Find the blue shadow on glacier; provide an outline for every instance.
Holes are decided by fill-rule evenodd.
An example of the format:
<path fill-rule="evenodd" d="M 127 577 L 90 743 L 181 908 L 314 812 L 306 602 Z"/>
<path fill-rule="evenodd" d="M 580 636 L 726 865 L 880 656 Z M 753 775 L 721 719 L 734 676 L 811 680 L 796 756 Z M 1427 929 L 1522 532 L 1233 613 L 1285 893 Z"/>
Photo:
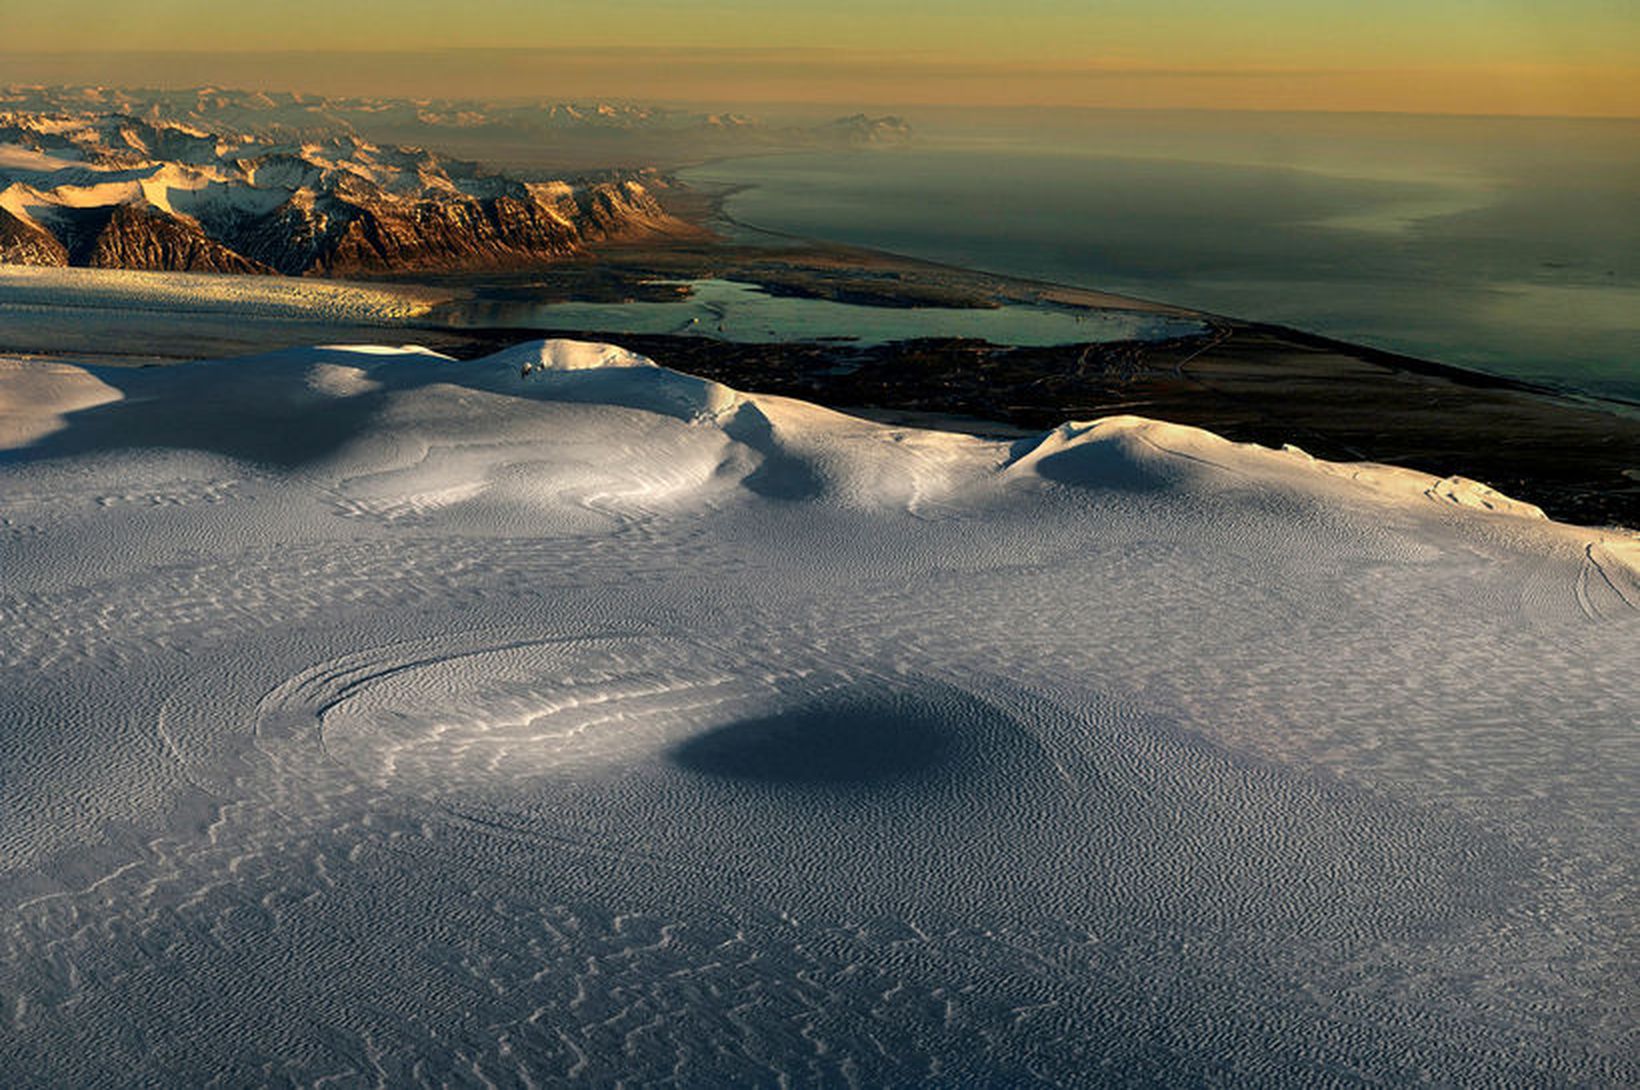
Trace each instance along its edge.
<path fill-rule="evenodd" d="M 947 726 L 934 716 L 910 714 L 861 702 L 857 705 L 799 710 L 731 723 L 694 737 L 675 747 L 669 755 L 674 765 L 693 772 L 730 778 L 799 785 L 866 784 L 913 778 L 932 770 L 943 761 L 954 743 Z"/>

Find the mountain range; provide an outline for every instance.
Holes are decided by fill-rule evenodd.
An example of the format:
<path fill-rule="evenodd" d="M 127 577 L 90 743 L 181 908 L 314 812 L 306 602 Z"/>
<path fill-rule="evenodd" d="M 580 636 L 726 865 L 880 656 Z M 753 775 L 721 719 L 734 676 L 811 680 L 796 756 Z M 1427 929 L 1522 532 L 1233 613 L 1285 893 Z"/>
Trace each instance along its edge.
<path fill-rule="evenodd" d="M 695 111 L 671 107 L 601 101 L 583 102 L 328 96 L 293 92 L 244 91 L 205 86 L 178 90 L 116 88 L 100 86 L 13 86 L 0 88 L 0 111 L 80 117 L 117 115 L 151 124 L 177 125 L 218 135 L 254 135 L 280 140 L 322 140 L 345 135 L 385 143 L 442 144 L 438 138 L 486 137 L 498 140 L 595 135 L 673 135 L 716 142 L 728 137 L 749 148 L 759 146 L 889 145 L 906 143 L 912 134 L 908 123 L 900 117 L 858 114 L 820 123 L 774 123 L 742 113 Z"/>
<path fill-rule="evenodd" d="M 431 269 L 451 270 L 526 266 L 570 257 L 594 242 L 692 230 L 663 210 L 651 191 L 664 180 L 631 172 L 529 182 L 423 149 L 377 145 L 348 134 L 299 141 L 136 118 L 125 113 L 0 112 L 0 262 L 160 270 L 336 275 Z"/>

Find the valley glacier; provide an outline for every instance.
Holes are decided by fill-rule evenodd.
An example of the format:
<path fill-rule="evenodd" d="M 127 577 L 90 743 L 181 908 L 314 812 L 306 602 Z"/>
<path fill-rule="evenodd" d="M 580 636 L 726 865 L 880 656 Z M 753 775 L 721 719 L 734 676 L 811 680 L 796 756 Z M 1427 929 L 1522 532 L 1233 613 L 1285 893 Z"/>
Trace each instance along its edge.
<path fill-rule="evenodd" d="M 144 370 L 0 360 L 0 1080 L 9 1086 L 1090 1085 L 1636 1085 L 1634 871 L 1640 708 L 1640 540 L 1623 531 L 1567 527 L 1470 481 L 1266 449 L 1139 417 L 1104 418 L 1013 443 L 878 425 L 797 401 L 738 392 L 605 345 L 549 340 L 463 363 L 420 348 L 328 347 Z"/>

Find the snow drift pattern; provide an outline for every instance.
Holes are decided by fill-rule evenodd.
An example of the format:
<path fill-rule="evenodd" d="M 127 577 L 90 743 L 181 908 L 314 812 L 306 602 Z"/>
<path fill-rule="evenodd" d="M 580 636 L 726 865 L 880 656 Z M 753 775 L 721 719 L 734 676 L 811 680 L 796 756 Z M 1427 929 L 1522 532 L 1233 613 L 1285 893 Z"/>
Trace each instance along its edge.
<path fill-rule="evenodd" d="M 1632 1085 L 1638 1078 L 1628 1006 L 1640 600 L 1632 536 L 1557 525 L 1478 486 L 1387 467 L 1334 465 L 1133 416 L 1075 424 L 1018 444 L 895 428 L 673 372 L 612 346 L 545 341 L 464 363 L 418 349 L 333 347 L 164 369 L 1 369 L 0 598 L 0 1053 L 9 1085 L 117 1085 L 148 1082 L 859 1084 L 1313 1084 L 1335 1080 Z"/>

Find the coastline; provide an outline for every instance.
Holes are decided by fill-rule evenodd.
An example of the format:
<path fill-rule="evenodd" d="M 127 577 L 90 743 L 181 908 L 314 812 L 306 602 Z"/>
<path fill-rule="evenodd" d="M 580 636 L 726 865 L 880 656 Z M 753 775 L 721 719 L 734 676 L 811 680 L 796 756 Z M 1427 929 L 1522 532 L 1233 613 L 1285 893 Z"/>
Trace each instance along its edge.
<path fill-rule="evenodd" d="M 1278 165 L 1259 159 L 1148 155 L 1121 142 L 1053 145 L 1010 137 L 991 142 L 974 138 L 851 159 L 835 155 L 798 156 L 788 161 L 752 159 L 679 172 L 686 184 L 741 186 L 726 202 L 731 217 L 758 226 L 886 249 L 998 273 L 1073 284 L 1284 327 L 1579 393 L 1640 402 L 1640 331 L 1631 320 L 1640 302 L 1640 278 L 1623 220 L 1599 215 L 1603 199 L 1628 190 L 1613 164 L 1590 163 L 1589 196 L 1577 199 L 1584 182 L 1533 180 L 1517 162 L 1507 184 L 1462 186 L 1436 172 L 1416 176 L 1381 173 L 1338 146 L 1337 171 L 1302 169 L 1328 159 Z M 1445 193 L 1449 184 L 1469 194 L 1474 210 L 1453 215 L 1412 199 L 1418 192 Z"/>
<path fill-rule="evenodd" d="M 1073 286 L 991 273 L 899 254 L 775 231 L 734 220 L 723 204 L 741 186 L 704 194 L 684 188 L 710 209 L 703 226 L 752 232 L 773 244 L 764 250 L 721 238 L 718 253 L 741 255 L 742 268 L 717 274 L 825 298 L 838 297 L 826 285 L 837 272 L 871 271 L 891 277 L 875 305 L 921 306 L 934 286 L 937 297 L 990 306 L 999 297 L 1081 309 L 1113 308 L 1199 319 L 1209 332 L 1184 340 L 1022 349 L 954 339 L 905 342 L 872 350 L 814 344 L 735 345 L 705 338 L 531 326 L 477 336 L 475 346 L 448 345 L 456 356 L 482 355 L 510 337 L 553 335 L 614 340 L 675 366 L 742 388 L 790 394 L 880 421 L 995 436 L 1031 434 L 1070 420 L 1130 411 L 1205 428 L 1229 438 L 1278 448 L 1290 444 L 1331 460 L 1367 461 L 1474 478 L 1541 507 L 1554 519 L 1592 526 L 1640 528 L 1640 405 L 1350 342 L 1296 328 Z M 604 249 L 604 262 L 688 268 L 634 243 Z"/>
<path fill-rule="evenodd" d="M 874 419 L 990 435 L 1024 434 L 1079 419 L 1129 412 L 1206 428 L 1228 438 L 1276 447 L 1291 444 L 1330 460 L 1370 461 L 1478 479 L 1565 522 L 1640 528 L 1640 407 L 1339 340 L 1319 334 L 1084 288 L 1006 276 L 739 224 L 722 207 L 729 192 L 705 193 L 685 186 L 668 191 L 672 205 L 711 235 L 606 243 L 587 259 L 493 275 L 270 280 L 277 290 L 352 291 L 375 284 L 401 292 L 422 289 L 443 302 L 393 319 L 315 314 L 308 321 L 198 322 L 125 341 L 124 359 L 100 358 L 77 320 L 29 344 L 13 329 L 0 332 L 0 353 L 110 363 L 153 364 L 262 351 L 304 343 L 413 340 L 460 357 L 480 356 L 512 341 L 559 336 L 608 340 L 740 389 L 787 394 Z M 767 292 L 877 307 L 995 307 L 1011 301 L 1074 310 L 1118 310 L 1199 320 L 1205 331 L 1198 337 L 1022 348 L 954 338 L 931 338 L 874 346 L 837 342 L 732 343 L 701 335 L 639 334 L 508 321 L 509 307 L 564 301 L 627 302 L 639 298 L 676 298 L 677 288 L 654 283 L 716 277 L 755 284 Z M 735 230 L 757 233 L 756 243 L 725 237 Z M 471 319 L 483 306 L 494 306 L 494 320 Z M 247 279 L 235 278 L 226 295 L 240 294 Z"/>

